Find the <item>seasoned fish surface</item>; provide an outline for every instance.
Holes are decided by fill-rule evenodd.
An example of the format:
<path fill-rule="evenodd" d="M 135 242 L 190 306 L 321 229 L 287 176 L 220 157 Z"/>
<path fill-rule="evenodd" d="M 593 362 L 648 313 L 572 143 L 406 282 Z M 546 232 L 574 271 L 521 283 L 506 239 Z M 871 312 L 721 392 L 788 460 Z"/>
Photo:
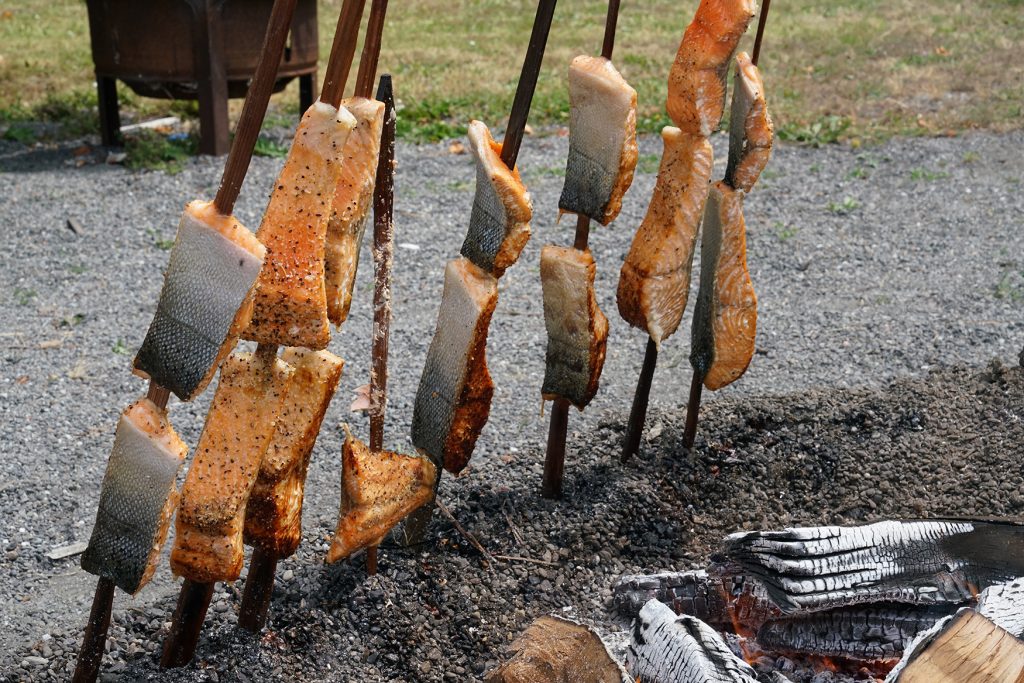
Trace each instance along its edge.
<path fill-rule="evenodd" d="M 170 560 L 173 572 L 196 582 L 232 581 L 238 578 L 243 564 L 243 525 L 247 500 L 258 475 L 262 459 L 272 439 L 293 369 L 275 356 L 263 353 L 239 353 L 229 357 L 222 366 L 220 380 L 182 490 L 181 502 L 176 522 L 176 537 Z"/>
<path fill-rule="evenodd" d="M 542 389 L 543 399 L 566 398 L 581 411 L 597 392 L 605 355 L 608 332 L 608 320 L 598 307 L 594 287 L 596 267 L 590 251 L 547 245 L 542 249 L 540 266 L 545 322 L 548 338 L 545 374 Z"/>
<path fill-rule="evenodd" d="M 387 451 L 375 452 L 348 433 L 343 448 L 342 495 L 338 525 L 327 558 L 328 563 L 345 558 L 362 549 L 379 544 L 390 529 L 412 512 L 431 500 L 436 474 L 435 466 L 428 458 L 395 453 Z"/>
<path fill-rule="evenodd" d="M 282 353 L 282 360 L 295 369 L 288 381 L 286 398 L 282 405 L 273 436 L 261 462 L 258 476 L 246 506 L 244 537 L 246 543 L 259 547 L 279 558 L 288 557 L 294 553 L 301 539 L 301 516 L 305 481 L 310 457 L 325 414 L 341 377 L 344 361 L 331 352 L 289 348 Z"/>
<path fill-rule="evenodd" d="M 88 546 L 82 558 L 82 568 L 89 572 L 112 581 L 124 591 L 134 595 L 149 581 L 155 570 L 178 498 L 175 482 L 178 471 L 186 456 L 188 448 L 175 432 L 168 421 L 166 412 L 147 399 L 143 399 L 128 407 L 121 416 L 104 478 L 96 520 Z"/>
<path fill-rule="evenodd" d="M 489 323 L 498 299 L 497 281 L 464 257 L 448 262 L 445 273 L 445 281 L 435 334 L 431 342 L 416 397 L 412 428 L 412 443 L 450 471 L 458 473 L 468 463 L 478 437 L 487 421 L 494 388 L 486 363 L 486 342 Z"/>
<path fill-rule="evenodd" d="M 530 196 L 521 180 L 517 169 L 509 170 L 500 158 L 501 144 L 494 141 L 486 125 L 478 121 L 471 121 L 468 136 L 477 164 L 476 187 L 469 228 L 460 253 L 483 270 L 498 278 L 516 261 L 530 236 L 529 222 L 532 215 L 532 204 Z"/>
<path fill-rule="evenodd" d="M 747 192 L 752 189 L 768 161 L 771 153 L 773 138 L 773 124 L 768 113 L 764 92 L 764 87 L 759 71 L 744 51 L 736 55 L 735 89 L 730 117 L 730 136 L 728 162 L 725 179 L 733 188 Z"/>
<path fill-rule="evenodd" d="M 635 236 L 621 270 L 617 293 L 617 303 L 620 314 L 630 325 L 646 330 L 658 345 L 678 328 L 688 301 L 692 262 L 696 240 L 705 205 L 713 163 L 712 146 L 706 138 L 684 133 L 675 127 L 666 127 L 662 132 L 664 150 L 654 192 L 645 217 Z"/>
<path fill-rule="evenodd" d="M 622 198 L 632 181 L 638 157 L 636 138 L 636 117 L 637 95 L 607 58 L 581 55 L 573 59 L 569 69 L 570 119 L 570 143 L 565 180 L 559 203 L 562 210 L 588 216 L 604 225 L 614 220 L 621 209 Z"/>
<path fill-rule="evenodd" d="M 723 180 L 713 185 L 709 194 L 702 231 L 702 254 L 700 288 L 694 313 L 690 360 L 696 372 L 703 376 L 704 386 L 711 390 L 720 389 L 742 376 L 754 355 L 757 317 L 757 300 L 747 268 L 745 226 L 743 214 L 743 192 L 731 188 Z"/>
<path fill-rule="evenodd" d="M 266 250 L 249 231 L 233 217 L 220 215 L 211 202 L 194 201 L 187 205 L 181 218 L 154 318 L 134 362 L 135 371 L 171 391 L 183 401 L 189 401 L 204 390 L 227 354 L 233 349 L 242 330 L 248 325 L 252 303 L 252 290 L 264 261 Z"/>
<path fill-rule="evenodd" d="M 754 13 L 754 0 L 701 0 L 694 19 L 686 30 L 669 75 L 668 86 L 667 111 L 674 124 L 687 133 L 708 137 L 718 126 L 724 111 L 727 72 L 731 58 Z"/>
<path fill-rule="evenodd" d="M 343 101 L 343 105 L 355 118 L 356 123 L 345 144 L 342 154 L 343 158 L 327 229 L 325 265 L 325 275 L 328 317 L 338 327 L 347 319 L 351 303 L 352 291 L 358 266 L 361 245 L 371 207 L 378 161 L 384 111 L 384 103 L 368 98 L 354 97 Z"/>
<path fill-rule="evenodd" d="M 319 349 L 326 347 L 330 339 L 324 273 L 326 232 L 342 163 L 342 151 L 356 120 L 343 108 L 337 109 L 318 101 L 307 110 L 300 123 L 287 158 L 276 182 L 257 237 L 267 248 L 267 258 L 259 276 L 250 325 L 244 334 L 244 338 L 263 343 Z"/>

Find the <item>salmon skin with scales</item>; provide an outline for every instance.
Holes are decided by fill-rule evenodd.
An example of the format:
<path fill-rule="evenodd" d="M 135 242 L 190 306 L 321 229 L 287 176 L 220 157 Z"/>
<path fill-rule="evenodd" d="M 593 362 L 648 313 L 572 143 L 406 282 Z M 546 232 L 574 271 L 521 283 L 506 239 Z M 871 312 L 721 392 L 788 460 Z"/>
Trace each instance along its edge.
<path fill-rule="evenodd" d="M 186 206 L 179 224 L 155 315 L 133 364 L 135 373 L 171 391 L 183 401 L 191 400 L 206 388 L 222 361 L 234 347 L 240 334 L 249 323 L 252 307 L 252 292 L 266 254 L 264 246 L 234 217 L 221 215 L 211 202 L 193 201 Z"/>
<path fill-rule="evenodd" d="M 530 236 L 529 222 L 532 216 L 532 202 L 516 168 L 511 170 L 500 160 L 501 144 L 494 141 L 486 125 L 478 121 L 472 121 L 469 126 L 468 137 L 477 165 L 476 188 L 468 232 L 460 253 L 481 269 L 498 279 L 516 261 Z"/>
<path fill-rule="evenodd" d="M 716 391 L 738 379 L 746 370 L 754 354 L 757 318 L 757 300 L 746 264 L 746 232 L 743 214 L 743 191 L 732 189 L 724 180 L 713 185 L 708 198 L 702 232 L 700 288 L 693 318 L 690 361 L 694 369 L 703 379 L 704 387 Z"/>
<path fill-rule="evenodd" d="M 581 55 L 572 60 L 569 70 L 570 120 L 570 147 L 567 162 L 565 181 L 558 205 L 562 211 L 585 215 L 607 226 L 620 213 L 623 196 L 631 184 L 638 158 L 636 139 L 636 117 L 637 95 L 607 58 Z"/>
<path fill-rule="evenodd" d="M 598 307 L 594 287 L 596 266 L 590 251 L 549 245 L 542 248 L 540 266 L 545 322 L 548 338 L 545 373 L 541 394 L 546 401 L 561 397 L 567 399 L 580 410 L 584 409 L 596 394 L 605 357 L 608 332 L 608 320 Z"/>
<path fill-rule="evenodd" d="M 620 314 L 630 325 L 647 331 L 658 345 L 677 330 L 687 304 L 690 286 L 692 262 L 713 166 L 712 146 L 706 138 L 685 133 L 674 127 L 665 127 L 662 132 L 664 150 L 653 195 L 644 219 L 634 238 L 621 270 L 617 293 L 617 303 Z"/>
<path fill-rule="evenodd" d="M 244 539 L 249 545 L 259 547 L 281 559 L 294 553 L 301 539 L 301 517 L 305 483 L 310 457 L 325 414 L 341 377 L 344 361 L 330 351 L 289 348 L 282 353 L 281 359 L 295 370 L 288 381 L 286 399 L 282 405 L 271 442 L 261 462 L 258 477 L 246 505 Z"/>
<path fill-rule="evenodd" d="M 345 144 L 342 154 L 343 160 L 333 202 L 332 212 L 327 229 L 325 260 L 325 275 L 328 317 L 335 326 L 340 326 L 348 317 L 364 232 L 370 211 L 374 188 L 384 114 L 384 103 L 361 96 L 343 100 L 343 105 L 355 118 L 356 123 Z"/>
<path fill-rule="evenodd" d="M 375 452 L 351 435 L 346 426 L 346 438 L 343 448 L 342 491 L 339 519 L 326 562 L 332 563 L 345 558 L 360 550 L 379 544 L 390 529 L 411 513 L 431 500 L 437 473 L 434 465 L 428 458 L 385 451 Z"/>
<path fill-rule="evenodd" d="M 230 356 L 222 366 L 220 380 L 182 490 L 181 502 L 176 521 L 176 537 L 170 560 L 174 573 L 199 583 L 236 580 L 243 566 L 243 528 L 246 504 L 258 474 L 263 456 L 271 442 L 294 369 L 273 355 L 265 353 L 240 353 Z"/>
<path fill-rule="evenodd" d="M 104 477 L 96 520 L 89 543 L 81 561 L 83 570 L 112 581 L 123 590 L 134 595 L 149 581 L 155 571 L 177 502 L 176 477 L 189 449 L 174 431 L 167 418 L 167 412 L 146 398 L 128 407 L 121 415 Z"/>
<path fill-rule="evenodd" d="M 718 126 L 724 113 L 727 74 L 731 58 L 754 13 L 754 0 L 701 0 L 694 18 L 686 30 L 669 75 L 666 108 L 674 124 L 686 133 L 708 137 Z"/>
<path fill-rule="evenodd" d="M 431 342 L 416 397 L 412 426 L 412 443 L 452 473 L 459 473 L 468 463 L 478 437 L 487 421 L 494 388 L 486 363 L 486 343 L 489 324 L 498 299 L 497 280 L 466 259 L 458 258 L 447 264 L 443 291 L 435 334 Z"/>
<path fill-rule="evenodd" d="M 764 86 L 759 71 L 744 51 L 736 56 L 735 86 L 730 117 L 730 136 L 728 162 L 725 179 L 735 189 L 750 192 L 770 158 L 773 140 L 773 124 L 768 112 L 764 91 Z"/>
<path fill-rule="evenodd" d="M 325 247 L 327 226 L 342 164 L 342 150 L 356 120 L 344 108 L 338 109 L 318 101 L 308 109 L 299 125 L 287 158 L 277 180 L 257 236 L 267 248 L 267 257 L 258 279 L 251 321 L 243 336 L 247 339 L 263 343 L 319 349 L 326 347 L 330 340 L 324 273 Z"/>

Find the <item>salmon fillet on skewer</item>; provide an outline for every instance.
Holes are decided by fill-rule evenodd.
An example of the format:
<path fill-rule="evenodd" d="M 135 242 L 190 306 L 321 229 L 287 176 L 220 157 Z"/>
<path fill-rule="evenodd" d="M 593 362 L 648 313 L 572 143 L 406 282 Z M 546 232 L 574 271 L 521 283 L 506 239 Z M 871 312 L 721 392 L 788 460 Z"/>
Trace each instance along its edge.
<path fill-rule="evenodd" d="M 135 373 L 170 390 L 183 401 L 191 400 L 206 388 L 220 364 L 236 345 L 239 336 L 249 323 L 252 307 L 252 292 L 267 251 L 251 232 L 232 216 L 221 215 L 211 202 L 193 201 L 186 206 L 180 221 L 154 318 L 133 363 Z"/>
<path fill-rule="evenodd" d="M 267 257 L 258 279 L 251 321 L 243 337 L 262 343 L 318 349 L 326 347 L 330 339 L 324 273 L 325 246 L 327 226 L 342 164 L 342 149 L 356 121 L 344 108 L 338 109 L 318 101 L 307 110 L 300 123 L 287 158 L 277 180 L 257 236 L 267 248 Z"/>
<path fill-rule="evenodd" d="M 81 560 L 83 570 L 112 581 L 129 594 L 135 594 L 152 578 L 179 498 L 175 479 L 189 449 L 174 431 L 167 418 L 167 412 L 148 399 L 142 399 L 128 407 L 121 415 L 104 477 L 96 520 L 89 543 Z"/>
<path fill-rule="evenodd" d="M 247 544 L 261 548 L 279 558 L 286 558 L 294 553 L 301 539 L 301 518 L 306 477 L 310 456 L 326 412 L 341 377 L 344 361 L 333 353 L 296 348 L 286 348 L 280 359 L 295 369 L 288 380 L 287 399 L 283 403 L 270 444 L 263 456 L 257 478 L 247 503 L 245 513 L 244 540 Z"/>
<path fill-rule="evenodd" d="M 564 211 L 588 216 L 606 226 L 619 215 L 623 196 L 631 184 L 638 158 L 636 139 L 636 117 L 637 95 L 607 58 L 582 55 L 574 58 L 569 67 L 570 121 L 570 145 L 565 180 L 558 207 Z"/>
<path fill-rule="evenodd" d="M 608 332 L 608 321 L 597 305 L 594 287 L 596 266 L 590 251 L 547 245 L 542 249 L 540 265 L 545 321 L 548 338 L 545 374 L 541 394 L 546 401 L 564 397 L 582 411 L 596 394 L 604 361 Z"/>
<path fill-rule="evenodd" d="M 635 236 L 621 270 L 617 293 L 617 302 L 620 315 L 631 325 L 647 331 L 657 345 L 676 331 L 688 302 L 693 254 L 706 200 L 713 163 L 712 147 L 706 138 L 685 133 L 674 127 L 665 127 L 662 132 L 664 150 L 654 192 L 645 217 Z"/>
<path fill-rule="evenodd" d="M 773 142 L 773 124 L 769 115 L 764 93 L 764 87 L 758 68 L 752 64 L 748 55 L 741 51 L 736 57 L 735 86 L 730 117 L 730 136 L 728 162 L 725 179 L 733 188 L 747 192 L 751 190 L 769 160 Z"/>
<path fill-rule="evenodd" d="M 222 366 L 220 380 L 182 490 L 181 502 L 176 522 L 176 537 L 170 560 L 173 572 L 197 583 L 237 580 L 243 565 L 243 526 L 247 501 L 260 469 L 261 461 L 271 442 L 286 395 L 293 369 L 274 355 L 266 353 L 239 353 L 229 357 Z"/>

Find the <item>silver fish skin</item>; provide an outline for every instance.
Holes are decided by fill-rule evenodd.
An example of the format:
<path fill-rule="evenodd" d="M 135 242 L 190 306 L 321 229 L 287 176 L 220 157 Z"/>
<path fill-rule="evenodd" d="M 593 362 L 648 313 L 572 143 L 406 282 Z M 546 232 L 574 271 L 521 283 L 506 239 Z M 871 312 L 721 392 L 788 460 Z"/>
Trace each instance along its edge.
<path fill-rule="evenodd" d="M 573 59 L 569 67 L 570 121 L 570 146 L 567 161 L 565 181 L 559 201 L 559 208 L 563 211 L 585 215 L 605 226 L 613 221 L 621 209 L 622 198 L 632 181 L 638 158 L 636 139 L 636 116 L 637 94 L 607 58 L 581 55 Z"/>
<path fill-rule="evenodd" d="M 148 582 L 154 571 L 179 497 L 175 485 L 177 475 L 187 453 L 187 446 L 174 432 L 167 420 L 166 412 L 147 399 L 142 399 L 125 410 L 118 423 L 103 482 L 96 520 L 89 543 L 81 561 L 83 570 L 112 581 L 123 590 L 134 595 Z"/>
<path fill-rule="evenodd" d="M 725 175 L 726 181 L 734 188 L 749 193 L 769 160 L 772 148 L 774 128 L 767 109 L 763 82 L 759 71 L 744 51 L 736 55 L 735 83 L 730 119 L 728 163 Z"/>
<path fill-rule="evenodd" d="M 155 315 L 133 365 L 137 372 L 171 391 L 183 401 L 189 401 L 205 389 L 221 361 L 235 344 L 240 332 L 248 323 L 254 287 L 265 257 L 265 250 L 247 230 L 232 217 L 220 216 L 209 202 L 191 202 L 186 208 L 181 218 Z"/>

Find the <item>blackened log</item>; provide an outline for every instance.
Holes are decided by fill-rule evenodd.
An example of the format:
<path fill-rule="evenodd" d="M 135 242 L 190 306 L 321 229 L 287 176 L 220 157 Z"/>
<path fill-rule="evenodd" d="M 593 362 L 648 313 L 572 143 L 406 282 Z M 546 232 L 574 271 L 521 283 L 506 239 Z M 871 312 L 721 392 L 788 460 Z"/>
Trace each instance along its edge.
<path fill-rule="evenodd" d="M 1024 639 L 1024 578 L 1019 578 L 1014 581 L 986 588 L 979 597 L 976 609 L 980 614 L 1017 637 Z"/>

